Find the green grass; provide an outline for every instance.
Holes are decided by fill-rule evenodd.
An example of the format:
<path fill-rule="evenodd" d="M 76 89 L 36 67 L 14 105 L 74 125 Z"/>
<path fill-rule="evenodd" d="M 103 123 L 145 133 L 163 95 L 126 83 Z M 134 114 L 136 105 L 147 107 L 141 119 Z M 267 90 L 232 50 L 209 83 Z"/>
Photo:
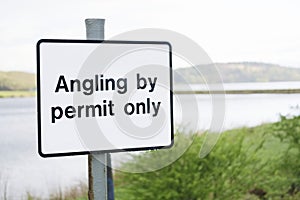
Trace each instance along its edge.
<path fill-rule="evenodd" d="M 36 96 L 36 92 L 34 91 L 0 91 L 0 98 L 9 98 L 24 97 L 32 97 Z"/>
<path fill-rule="evenodd" d="M 160 170 L 152 172 L 139 174 L 126 173 L 119 171 L 115 173 L 116 199 L 156 200 L 181 199 L 218 199 L 222 200 L 231 199 L 291 199 L 295 200 L 300 198 L 300 117 L 296 117 L 292 119 L 287 119 L 283 118 L 281 122 L 270 124 L 266 124 L 251 128 L 246 127 L 225 131 L 222 135 L 217 144 L 209 155 L 202 159 L 199 158 L 199 151 L 204 139 L 203 135 L 197 135 L 193 143 L 185 154 L 172 164 Z M 143 168 L 148 167 L 154 163 L 158 163 L 173 156 L 177 149 L 189 139 L 183 134 L 177 133 L 175 145 L 172 149 L 148 152 L 134 157 L 132 161 L 125 163 L 123 167 L 127 169 Z"/>

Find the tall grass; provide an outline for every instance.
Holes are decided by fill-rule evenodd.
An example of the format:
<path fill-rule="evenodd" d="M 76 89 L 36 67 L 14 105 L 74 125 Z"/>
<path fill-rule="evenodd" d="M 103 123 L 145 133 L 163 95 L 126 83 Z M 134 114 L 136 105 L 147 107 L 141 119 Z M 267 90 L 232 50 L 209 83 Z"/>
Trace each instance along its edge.
<path fill-rule="evenodd" d="M 17 196 L 19 195 L 13 193 L 11 190 L 9 195 L 8 192 L 8 188 L 9 184 L 8 180 L 4 178 L 3 178 L 0 173 L 0 200 L 20 199 L 23 200 L 88 200 L 88 186 L 85 182 L 81 181 L 78 181 L 80 182 L 69 187 L 63 188 L 59 187 L 55 190 L 51 192 L 50 193 L 49 195 L 45 197 L 46 196 L 37 195 L 31 192 L 32 191 L 27 191 L 25 195 L 21 196 Z"/>
<path fill-rule="evenodd" d="M 271 124 L 266 124 L 251 128 L 242 128 L 230 130 L 223 133 L 222 136 L 213 150 L 208 156 L 202 159 L 199 158 L 199 151 L 204 139 L 204 135 L 196 135 L 196 138 L 190 148 L 186 151 L 184 155 L 171 165 L 157 171 L 146 173 L 136 174 L 121 172 L 117 172 L 115 180 L 116 188 L 116 199 L 123 200 L 165 200 L 190 199 L 194 200 L 207 199 L 212 200 L 251 199 L 269 199 L 300 200 L 300 117 L 293 118 L 284 118 L 279 122 Z M 141 154 L 134 157 L 132 161 L 127 162 L 123 167 L 133 169 L 146 167 L 150 163 L 158 163 L 162 159 L 167 159 L 166 152 L 176 150 L 177 146 L 185 142 L 185 134 L 177 134 L 175 138 L 175 144 L 173 148 L 159 151 L 153 151 L 143 155 Z"/>
<path fill-rule="evenodd" d="M 52 200 L 87 200 L 88 198 L 88 188 L 87 184 L 83 182 L 79 182 L 79 183 L 70 187 L 66 188 L 63 191 L 60 187 L 59 190 L 51 194 L 49 199 Z"/>
<path fill-rule="evenodd" d="M 0 195 L 0 199 L 7 200 L 8 200 L 8 180 L 5 176 L 4 178 L 3 172 L 2 175 L 0 172 L 0 192 L 1 190 Z"/>

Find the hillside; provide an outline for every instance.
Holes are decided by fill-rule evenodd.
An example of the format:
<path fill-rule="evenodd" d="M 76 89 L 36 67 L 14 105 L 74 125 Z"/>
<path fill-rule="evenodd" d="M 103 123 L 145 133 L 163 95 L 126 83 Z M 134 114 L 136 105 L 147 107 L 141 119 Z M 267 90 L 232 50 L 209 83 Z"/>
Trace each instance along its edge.
<path fill-rule="evenodd" d="M 35 74 L 31 73 L 22 72 L 16 71 L 6 72 L 0 71 L 0 91 L 15 91 L 17 90 L 22 91 L 29 90 L 33 90 L 36 88 L 35 79 Z"/>
<path fill-rule="evenodd" d="M 287 81 L 300 81 L 300 69 L 297 68 L 285 67 L 278 65 L 262 63 L 252 62 L 240 62 L 238 63 L 216 63 L 216 64 L 224 82 L 226 83 L 239 82 L 264 82 Z M 200 71 L 204 77 L 208 77 L 209 80 L 215 80 L 212 69 L 213 65 L 204 65 L 196 66 L 196 69 L 191 67 L 177 69 L 174 74 L 175 83 L 180 83 L 184 81 L 182 77 L 190 83 L 204 83 L 203 79 L 196 70 Z"/>
<path fill-rule="evenodd" d="M 265 82 L 288 81 L 300 81 L 300 69 L 297 68 L 285 67 L 278 65 L 262 63 L 252 62 L 240 62 L 238 63 L 218 63 L 216 64 L 224 82 L 226 83 L 241 82 Z M 0 91 L 23 91 L 34 90 L 36 87 L 35 78 L 35 74 L 31 73 L 22 72 L 16 71 L 6 72 L 0 71 Z M 191 83 L 204 83 L 203 79 L 196 70 L 200 71 L 202 75 L 212 82 L 214 82 L 215 78 L 213 71 L 213 64 L 209 65 L 204 65 L 196 66 L 196 69 L 191 67 L 177 69 L 174 74 L 174 78 L 175 84 L 179 84 L 183 82 L 184 79 Z"/>

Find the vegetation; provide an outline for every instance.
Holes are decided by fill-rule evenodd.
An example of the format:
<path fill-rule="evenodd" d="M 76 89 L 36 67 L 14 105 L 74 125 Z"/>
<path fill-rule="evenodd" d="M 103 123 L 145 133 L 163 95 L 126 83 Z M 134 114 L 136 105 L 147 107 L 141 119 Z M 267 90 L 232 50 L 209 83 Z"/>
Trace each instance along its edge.
<path fill-rule="evenodd" d="M 263 63 L 251 62 L 242 62 L 238 63 L 216 63 L 215 66 L 217 66 L 220 74 L 222 78 L 225 83 L 248 82 L 259 82 L 292 81 L 300 81 L 300 69 L 288 67 L 283 67 L 279 65 L 267 64 Z M 211 82 L 214 82 L 214 80 L 218 80 L 214 76 L 213 70 L 214 64 L 208 65 L 200 65 L 193 68 L 192 67 L 186 68 L 177 69 L 174 74 L 175 83 L 183 83 L 184 79 L 190 83 L 205 83 L 204 79 L 200 76 L 202 75 Z M 201 75 L 198 73 L 201 72 Z"/>
<path fill-rule="evenodd" d="M 176 142 L 174 147 L 170 149 L 148 152 L 134 156 L 132 160 L 123 164 L 123 168 L 132 169 L 146 167 L 151 163 L 155 163 L 162 159 L 168 159 L 166 151 L 176 151 L 185 143 L 189 142 L 192 136 L 194 138 L 194 142 L 181 158 L 169 166 L 157 171 L 146 173 L 127 173 L 119 171 L 115 172 L 115 192 L 116 200 L 128 199 L 132 200 L 139 199 L 156 200 L 181 199 L 194 200 L 211 199 L 215 200 L 238 199 L 258 200 L 261 199 L 280 199 L 293 200 L 300 199 L 300 116 L 292 117 L 282 116 L 281 121 L 276 123 L 263 125 L 251 128 L 243 128 L 235 129 L 224 132 L 214 149 L 206 158 L 199 159 L 199 151 L 205 135 L 197 134 L 193 136 L 180 133 L 176 133 Z M 60 189 L 54 192 L 46 199 L 57 200 L 86 200 L 88 191 L 86 183 L 80 183 L 64 190 Z M 28 193 L 26 199 L 31 200 L 43 199 Z"/>
<path fill-rule="evenodd" d="M 63 190 L 64 189 L 60 188 L 56 191 L 54 191 L 50 194 L 48 198 L 45 199 L 50 200 L 88 200 L 88 187 L 86 183 L 80 182 L 79 183 Z M 40 197 L 32 194 L 33 193 L 27 192 L 26 197 L 27 200 L 41 200 L 44 199 Z"/>
<path fill-rule="evenodd" d="M 116 200 L 128 199 L 133 200 L 137 199 L 141 200 L 145 199 L 149 200 L 188 199 L 186 200 L 211 199 L 217 200 L 236 199 L 261 200 L 265 199 L 274 200 L 279 199 L 293 200 L 300 199 L 300 116 L 282 116 L 280 122 L 270 124 L 266 124 L 250 128 L 242 128 L 225 131 L 211 153 L 204 158 L 199 159 L 199 151 L 204 138 L 203 134 L 196 134 L 193 136 L 180 133 L 176 133 L 176 138 L 175 146 L 170 149 L 155 151 L 151 151 L 134 156 L 132 160 L 123 164 L 124 169 L 146 168 L 152 163 L 156 163 L 160 160 L 168 159 L 166 152 L 176 151 L 184 144 L 190 141 L 191 137 L 194 137 L 194 142 L 184 154 L 177 161 L 166 167 L 157 171 L 146 173 L 127 173 L 119 171 L 115 172 L 115 192 Z M 47 199 L 56 200 L 87 200 L 87 185 L 81 182 L 80 184 L 66 189 L 53 192 Z M 33 195 L 28 193 L 26 198 L 32 200 L 43 199 Z M 6 193 L 3 194 L 5 198 Z"/>
<path fill-rule="evenodd" d="M 199 154 L 200 147 L 203 141 L 203 135 L 197 135 L 195 141 L 184 155 L 173 164 L 158 171 L 147 173 L 137 174 L 117 172 L 115 176 L 116 194 L 117 199 L 121 200 L 124 199 L 154 200 L 183 199 L 195 200 L 201 199 L 300 199 L 300 117 L 283 117 L 280 122 L 272 124 L 267 124 L 252 128 L 244 128 L 236 129 L 224 132 L 217 145 L 207 157 L 200 159 Z M 185 142 L 188 136 L 177 133 L 175 147 L 169 150 L 153 151 L 144 156 L 140 155 L 134 157 L 132 161 L 124 164 L 125 168 L 143 167 L 143 165 L 158 162 L 163 155 L 162 151 L 174 151 L 180 143 Z"/>
<path fill-rule="evenodd" d="M 1 72 L 0 70 L 0 91 L 24 91 L 33 90 L 36 88 L 35 79 L 35 74 L 30 73 L 13 71 L 7 72 Z"/>
<path fill-rule="evenodd" d="M 18 97 L 30 97 L 35 96 L 36 92 L 34 91 L 0 91 L 0 98 Z"/>
<path fill-rule="evenodd" d="M 49 199 L 52 200 L 88 200 L 88 188 L 86 184 L 82 182 L 80 182 L 80 183 L 69 188 L 68 188 L 64 191 L 61 190 L 61 189 L 51 194 Z"/>

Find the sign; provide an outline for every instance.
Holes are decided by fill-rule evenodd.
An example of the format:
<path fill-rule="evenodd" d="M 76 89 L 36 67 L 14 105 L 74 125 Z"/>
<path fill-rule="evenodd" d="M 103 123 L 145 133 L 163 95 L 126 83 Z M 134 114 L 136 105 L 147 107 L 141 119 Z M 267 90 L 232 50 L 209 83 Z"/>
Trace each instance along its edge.
<path fill-rule="evenodd" d="M 65 40 L 43 39 L 37 43 L 37 66 L 38 130 L 38 146 L 39 154 L 43 157 L 48 157 L 87 154 L 91 152 L 111 152 L 143 150 L 164 148 L 172 146 L 173 142 L 172 74 L 171 63 L 172 59 L 171 46 L 168 42 L 122 41 Z"/>

